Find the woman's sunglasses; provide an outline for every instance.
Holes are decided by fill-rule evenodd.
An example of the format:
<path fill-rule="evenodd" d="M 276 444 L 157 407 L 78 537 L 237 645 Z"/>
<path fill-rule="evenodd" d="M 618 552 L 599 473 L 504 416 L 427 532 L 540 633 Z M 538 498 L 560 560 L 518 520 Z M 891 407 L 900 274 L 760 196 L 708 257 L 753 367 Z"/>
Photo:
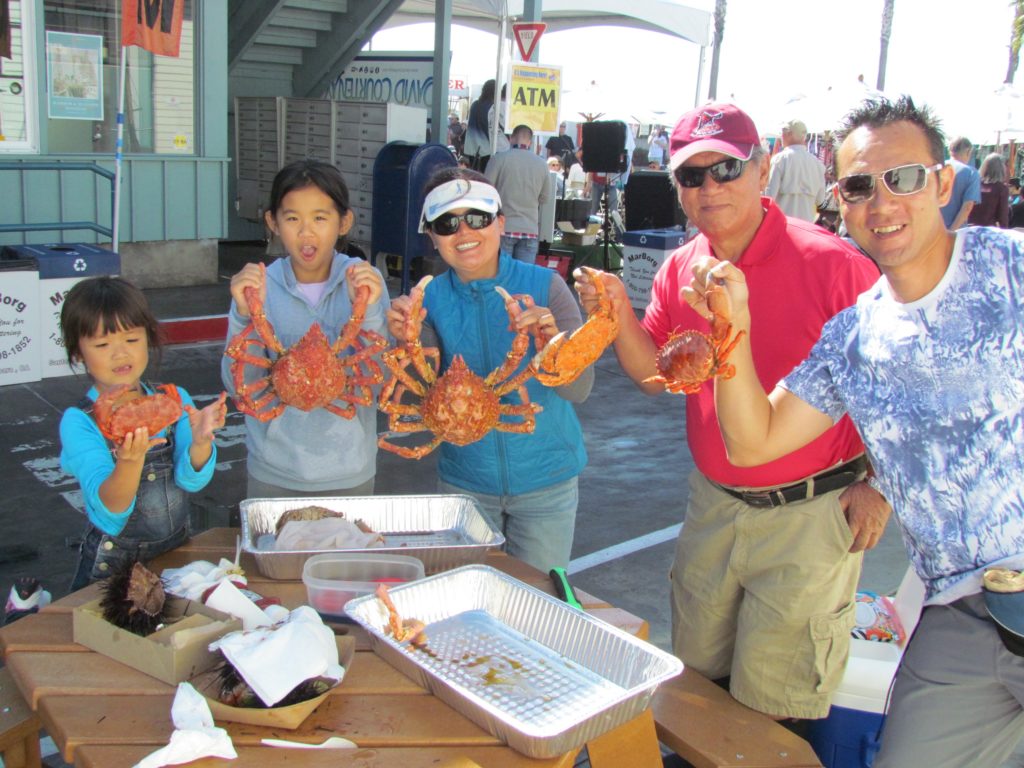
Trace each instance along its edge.
<path fill-rule="evenodd" d="M 680 166 L 674 172 L 675 177 L 682 188 L 698 188 L 703 185 L 706 173 L 709 173 L 714 181 L 720 184 L 730 182 L 738 178 L 743 172 L 749 161 L 730 158 L 705 167 L 694 167 Z"/>
<path fill-rule="evenodd" d="M 914 163 L 895 167 L 876 174 L 853 174 L 837 180 L 836 186 L 841 196 L 847 203 L 856 204 L 866 202 L 874 196 L 876 189 L 876 179 L 880 179 L 891 194 L 899 196 L 911 195 L 919 192 L 925 188 L 929 172 L 935 172 L 943 167 L 943 162 L 928 167 L 920 163 Z"/>
<path fill-rule="evenodd" d="M 441 215 L 427 225 L 435 234 L 445 236 L 453 235 L 458 231 L 461 221 L 465 221 L 468 227 L 474 230 L 481 230 L 491 225 L 495 217 L 493 213 L 470 210 L 462 214 L 446 213 Z"/>

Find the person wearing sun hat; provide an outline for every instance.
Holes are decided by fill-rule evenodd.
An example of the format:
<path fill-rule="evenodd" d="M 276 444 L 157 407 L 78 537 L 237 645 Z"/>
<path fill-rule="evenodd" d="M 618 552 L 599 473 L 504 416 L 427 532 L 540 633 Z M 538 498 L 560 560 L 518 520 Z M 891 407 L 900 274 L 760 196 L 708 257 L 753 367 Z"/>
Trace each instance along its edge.
<path fill-rule="evenodd" d="M 510 351 L 518 329 L 540 329 L 549 338 L 561 331 L 570 333 L 583 323 L 579 308 L 568 286 L 555 270 L 515 260 L 499 248 L 504 224 L 501 196 L 484 175 L 466 168 L 443 168 L 428 179 L 419 230 L 428 234 L 449 269 L 392 302 L 388 317 L 389 329 L 399 343 L 405 341 L 406 319 L 415 298 L 422 292 L 425 311 L 421 344 L 441 349 L 440 372 L 446 372 L 457 354 L 481 378 L 500 367 Z M 545 387 L 532 377 L 525 385 L 530 401 L 541 406 L 532 434 L 491 431 L 480 440 L 463 446 L 441 443 L 437 493 L 473 495 L 490 523 L 506 537 L 506 552 L 544 571 L 569 565 L 578 499 L 578 477 L 587 462 L 582 429 L 572 404 L 587 399 L 595 377 L 591 366 L 573 383 L 555 388 Z M 513 295 L 529 295 L 536 306 L 524 308 L 512 330 L 503 297 L 494 289 L 500 286 Z M 517 392 L 502 397 L 503 402 L 520 403 Z M 533 356 L 527 353 L 516 370 L 521 372 Z"/>
<path fill-rule="evenodd" d="M 890 511 L 883 497 L 863 482 L 867 466 L 862 443 L 848 420 L 842 421 L 812 445 L 763 466 L 741 468 L 730 464 L 716 420 L 713 381 L 706 381 L 698 393 L 685 396 L 685 429 L 696 470 L 689 475 L 689 492 L 671 574 L 672 648 L 686 665 L 713 679 L 728 679 L 730 691 L 740 702 L 776 718 L 824 718 L 846 664 L 863 550 L 877 544 Z M 713 257 L 734 262 L 748 277 L 757 334 L 751 337 L 758 374 L 766 387 L 772 386 L 808 353 L 825 322 L 875 282 L 878 274 L 872 263 L 835 236 L 800 220 L 788 219 L 771 199 L 761 196 L 770 166 L 753 119 L 732 103 L 711 103 L 688 111 L 675 125 L 669 141 L 669 166 L 680 205 L 699 233 L 669 256 L 656 274 L 643 320 L 638 320 L 627 302 L 620 302 L 620 332 L 613 346 L 622 368 L 646 394 L 659 394 L 664 386 L 644 381 L 658 374 L 654 356 L 673 334 L 692 329 L 707 334 L 710 326 L 687 305 L 680 293 L 701 263 Z M 595 302 L 595 289 L 585 274 L 576 273 L 577 289 L 586 310 Z M 606 288 L 616 300 L 626 295 L 619 277 L 602 275 Z"/>

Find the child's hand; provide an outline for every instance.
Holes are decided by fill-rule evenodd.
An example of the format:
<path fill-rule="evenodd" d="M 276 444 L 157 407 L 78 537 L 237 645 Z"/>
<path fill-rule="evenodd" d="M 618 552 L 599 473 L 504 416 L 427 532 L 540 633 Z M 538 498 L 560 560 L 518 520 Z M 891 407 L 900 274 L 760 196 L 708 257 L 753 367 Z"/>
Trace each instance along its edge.
<path fill-rule="evenodd" d="M 240 315 L 244 317 L 250 317 L 250 310 L 244 294 L 245 288 L 249 286 L 255 287 L 259 292 L 260 298 L 264 300 L 266 296 L 265 281 L 265 266 L 261 263 L 248 263 L 230 279 L 230 292 Z"/>
<path fill-rule="evenodd" d="M 119 462 L 143 462 L 147 451 L 154 446 L 166 443 L 166 438 L 149 438 L 148 427 L 140 427 L 132 431 L 127 432 L 124 441 L 115 449 L 115 459 Z"/>
<path fill-rule="evenodd" d="M 200 410 L 190 405 L 184 406 L 188 414 L 189 422 L 192 432 L 193 444 L 204 444 L 212 441 L 214 431 L 224 426 L 227 408 L 226 403 L 227 393 L 223 391 L 217 400 Z"/>
<path fill-rule="evenodd" d="M 347 269 L 348 290 L 350 298 L 354 303 L 357 289 L 363 286 L 368 286 L 370 290 L 368 305 L 372 305 L 378 302 L 384 290 L 383 281 L 378 271 L 367 262 L 361 261 Z"/>

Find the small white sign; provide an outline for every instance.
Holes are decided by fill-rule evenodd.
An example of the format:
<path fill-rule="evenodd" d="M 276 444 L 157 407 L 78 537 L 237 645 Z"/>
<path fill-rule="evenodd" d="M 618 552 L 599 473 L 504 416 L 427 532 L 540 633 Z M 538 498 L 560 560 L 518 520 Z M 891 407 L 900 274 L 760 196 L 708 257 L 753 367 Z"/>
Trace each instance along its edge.
<path fill-rule="evenodd" d="M 5 270 L 0 273 L 3 277 L 0 287 L 0 385 L 40 381 L 40 348 L 38 271 L 33 270 Z"/>

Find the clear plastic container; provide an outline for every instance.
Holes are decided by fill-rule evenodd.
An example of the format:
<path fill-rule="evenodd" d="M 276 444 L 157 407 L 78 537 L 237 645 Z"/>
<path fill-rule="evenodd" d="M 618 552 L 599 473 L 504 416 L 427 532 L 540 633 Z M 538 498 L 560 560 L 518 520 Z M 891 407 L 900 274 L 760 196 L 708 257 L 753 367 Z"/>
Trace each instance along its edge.
<path fill-rule="evenodd" d="M 424 565 L 419 559 L 407 556 L 376 554 L 325 553 L 308 558 L 303 566 L 302 579 L 306 587 L 308 602 L 318 613 L 329 616 L 346 616 L 344 606 L 349 600 L 373 592 L 379 583 L 396 584 L 424 578 Z"/>

